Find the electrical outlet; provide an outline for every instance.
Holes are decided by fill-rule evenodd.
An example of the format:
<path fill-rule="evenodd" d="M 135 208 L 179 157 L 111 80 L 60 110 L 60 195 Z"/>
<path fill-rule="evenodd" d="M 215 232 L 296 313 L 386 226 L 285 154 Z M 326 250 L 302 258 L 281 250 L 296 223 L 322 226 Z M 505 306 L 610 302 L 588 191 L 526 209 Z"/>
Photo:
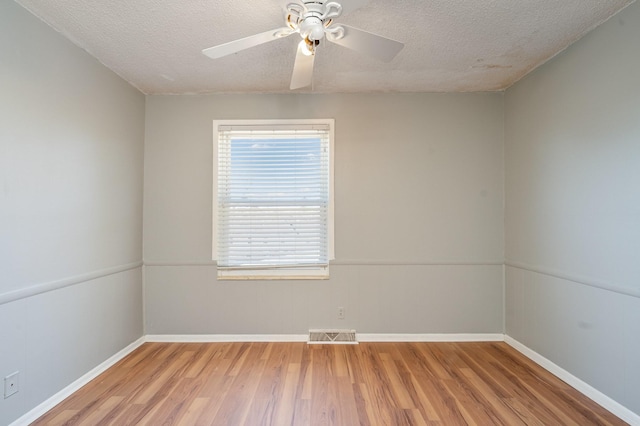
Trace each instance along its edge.
<path fill-rule="evenodd" d="M 19 370 L 9 375 L 4 378 L 4 397 L 5 399 L 14 394 L 18 392 L 19 389 L 18 384 L 19 374 Z"/>
<path fill-rule="evenodd" d="M 343 307 L 338 307 L 337 312 L 338 319 L 343 320 L 345 319 L 345 308 Z"/>

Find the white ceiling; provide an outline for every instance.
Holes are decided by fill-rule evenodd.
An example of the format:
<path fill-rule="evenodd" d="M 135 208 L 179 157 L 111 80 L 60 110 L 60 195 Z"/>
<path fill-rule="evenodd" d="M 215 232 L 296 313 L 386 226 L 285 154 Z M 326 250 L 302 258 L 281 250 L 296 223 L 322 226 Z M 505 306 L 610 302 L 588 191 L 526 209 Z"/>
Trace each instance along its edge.
<path fill-rule="evenodd" d="M 300 92 L 449 92 L 492 91 L 505 89 L 536 67 L 549 59 L 634 0 L 341 0 L 344 7 L 353 9 L 339 18 L 339 22 L 404 42 L 406 46 L 391 63 L 382 63 L 331 43 L 322 43 L 316 56 L 313 87 Z M 284 8 L 290 0 L 55 0 L 15 0 L 94 56 L 105 65 L 146 94 L 288 92 L 298 38 L 295 35 L 215 60 L 207 58 L 200 50 L 225 42 L 284 26 Z"/>

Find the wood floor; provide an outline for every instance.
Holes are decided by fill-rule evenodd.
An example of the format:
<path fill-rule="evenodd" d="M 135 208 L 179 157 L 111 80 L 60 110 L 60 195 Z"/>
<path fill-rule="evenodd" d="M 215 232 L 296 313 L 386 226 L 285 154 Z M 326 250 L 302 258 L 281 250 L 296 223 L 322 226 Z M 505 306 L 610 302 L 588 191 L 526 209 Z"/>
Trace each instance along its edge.
<path fill-rule="evenodd" d="M 504 343 L 494 343 L 362 343 L 358 345 L 308 345 L 304 343 L 210 343 L 202 344 L 146 343 L 32 424 L 40 425 L 318 425 L 620 425 L 625 423 L 529 360 Z"/>

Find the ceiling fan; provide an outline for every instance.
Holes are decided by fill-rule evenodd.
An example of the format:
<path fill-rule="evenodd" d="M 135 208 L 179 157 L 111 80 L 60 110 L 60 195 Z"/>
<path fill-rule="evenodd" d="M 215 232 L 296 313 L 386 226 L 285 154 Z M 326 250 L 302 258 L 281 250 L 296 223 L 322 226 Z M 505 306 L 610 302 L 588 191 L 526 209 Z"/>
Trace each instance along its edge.
<path fill-rule="evenodd" d="M 201 52 L 210 58 L 215 59 L 222 57 L 262 44 L 298 33 L 302 39 L 298 46 L 294 66 L 290 87 L 291 90 L 307 87 L 312 83 L 313 68 L 316 50 L 322 39 L 350 49 L 358 51 L 386 62 L 391 61 L 404 46 L 403 43 L 359 29 L 342 24 L 335 24 L 334 20 L 341 16 L 344 7 L 339 3 L 334 1 L 318 0 L 303 0 L 302 3 L 289 3 L 286 7 L 286 27 L 279 28 L 205 49 Z"/>

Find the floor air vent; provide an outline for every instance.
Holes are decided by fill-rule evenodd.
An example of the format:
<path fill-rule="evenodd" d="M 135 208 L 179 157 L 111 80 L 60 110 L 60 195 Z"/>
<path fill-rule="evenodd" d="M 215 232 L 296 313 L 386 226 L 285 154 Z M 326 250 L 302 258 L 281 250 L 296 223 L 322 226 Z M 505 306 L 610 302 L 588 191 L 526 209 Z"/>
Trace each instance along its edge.
<path fill-rule="evenodd" d="M 356 335 L 355 330 L 309 330 L 309 337 L 308 344 L 357 344 Z"/>

